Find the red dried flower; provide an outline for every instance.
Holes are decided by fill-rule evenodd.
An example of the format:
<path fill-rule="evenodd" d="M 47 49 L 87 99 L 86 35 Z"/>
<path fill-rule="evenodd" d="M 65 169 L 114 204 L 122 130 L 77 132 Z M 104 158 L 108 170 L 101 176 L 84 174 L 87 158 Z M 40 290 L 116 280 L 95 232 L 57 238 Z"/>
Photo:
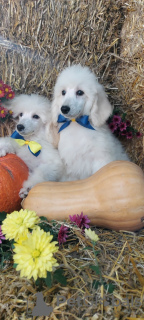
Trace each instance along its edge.
<path fill-rule="evenodd" d="M 66 238 L 68 237 L 67 233 L 68 231 L 68 227 L 67 227 L 63 225 L 60 227 L 60 229 L 58 235 L 58 237 L 59 245 L 65 242 L 66 242 Z"/>
<path fill-rule="evenodd" d="M 12 91 L 11 87 L 8 85 L 4 84 L 4 88 L 5 94 L 7 94 Z"/>
<path fill-rule="evenodd" d="M 89 225 L 90 221 L 87 216 L 88 215 L 83 215 L 83 211 L 81 214 L 81 215 L 76 214 L 78 215 L 69 216 L 69 217 L 71 221 L 72 222 L 78 226 L 78 227 L 82 229 L 85 228 L 89 228 Z"/>
<path fill-rule="evenodd" d="M 4 97 L 5 95 L 4 89 L 1 87 L 0 88 L 0 98 Z"/>
<path fill-rule="evenodd" d="M 8 110 L 1 106 L 0 107 L 0 118 L 5 118 L 8 112 Z"/>
<path fill-rule="evenodd" d="M 15 95 L 16 94 L 12 91 L 10 92 L 6 95 L 6 99 L 13 99 Z"/>

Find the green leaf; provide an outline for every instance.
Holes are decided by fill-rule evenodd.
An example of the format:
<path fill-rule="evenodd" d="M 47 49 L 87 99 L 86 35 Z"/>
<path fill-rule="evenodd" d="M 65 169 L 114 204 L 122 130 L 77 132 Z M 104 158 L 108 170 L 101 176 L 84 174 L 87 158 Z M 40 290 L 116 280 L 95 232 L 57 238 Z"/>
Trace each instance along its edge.
<path fill-rule="evenodd" d="M 98 250 L 96 251 L 95 252 L 96 257 L 100 252 L 100 250 Z"/>
<path fill-rule="evenodd" d="M 94 280 L 92 286 L 93 288 L 97 290 L 100 285 L 101 287 L 101 282 L 96 280 Z"/>
<path fill-rule="evenodd" d="M 91 265 L 90 264 L 90 268 L 94 271 L 95 271 L 95 272 L 98 276 L 100 273 L 100 271 L 99 266 Z"/>
<path fill-rule="evenodd" d="M 115 285 L 111 283 L 107 284 L 104 284 L 104 288 L 109 292 L 107 293 L 113 293 L 113 292 L 115 289 Z"/>
<path fill-rule="evenodd" d="M 6 260 L 10 260 L 12 257 L 12 253 L 9 251 L 5 252 L 3 254 Z"/>
<path fill-rule="evenodd" d="M 63 269 L 58 269 L 54 272 L 53 277 L 53 279 L 65 286 L 67 285 L 67 281 L 65 276 L 63 275 L 64 271 Z"/>
<path fill-rule="evenodd" d="M 1 221 L 5 220 L 7 213 L 5 212 L 0 212 L 0 221 Z"/>
<path fill-rule="evenodd" d="M 42 216 L 40 216 L 40 220 L 45 221 L 49 222 L 48 221 L 48 219 L 46 217 Z"/>
<path fill-rule="evenodd" d="M 47 270 L 47 277 L 45 278 L 44 279 L 45 282 L 48 287 L 51 288 L 52 284 L 52 277 L 51 272 L 48 272 Z"/>
<path fill-rule="evenodd" d="M 93 248 L 89 246 L 88 246 L 84 248 L 82 249 L 84 250 L 92 250 Z"/>
<path fill-rule="evenodd" d="M 35 282 L 35 285 L 39 287 L 41 283 L 41 281 L 39 277 Z"/>
<path fill-rule="evenodd" d="M 13 268 L 16 268 L 18 264 L 14 263 L 13 266 Z"/>
<path fill-rule="evenodd" d="M 0 267 L 3 268 L 4 264 L 4 259 L 5 261 L 4 256 L 1 257 Z"/>
<path fill-rule="evenodd" d="M 123 113 L 122 116 L 122 121 L 123 123 L 125 119 L 127 114 L 125 113 Z"/>

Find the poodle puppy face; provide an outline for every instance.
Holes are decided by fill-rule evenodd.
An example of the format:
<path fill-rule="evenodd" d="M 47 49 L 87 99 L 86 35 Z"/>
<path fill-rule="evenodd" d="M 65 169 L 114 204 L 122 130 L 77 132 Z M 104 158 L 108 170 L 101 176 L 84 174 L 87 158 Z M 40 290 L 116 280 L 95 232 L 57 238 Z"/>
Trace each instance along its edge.
<path fill-rule="evenodd" d="M 21 112 L 19 115 L 19 120 L 17 124 L 16 129 L 19 133 L 20 134 L 24 136 L 28 136 L 34 134 L 39 131 L 43 124 L 41 117 L 40 119 L 40 114 L 35 113 L 31 112 Z"/>
<path fill-rule="evenodd" d="M 45 98 L 35 94 L 28 95 L 22 94 L 13 99 L 10 104 L 10 105 L 6 106 L 7 108 L 12 110 L 14 118 L 18 117 L 18 119 L 16 129 L 22 136 L 29 136 L 35 134 L 37 134 L 40 129 L 44 126 L 46 122 L 50 121 L 50 105 L 49 100 Z"/>
<path fill-rule="evenodd" d="M 107 98 L 103 88 L 97 81 L 96 76 L 92 73 L 88 67 L 83 67 L 80 65 L 74 65 L 69 67 L 62 71 L 57 80 L 54 90 L 54 98 L 52 104 L 52 110 L 53 120 L 55 124 L 59 114 L 61 114 L 70 119 L 78 117 L 82 115 L 89 115 L 90 119 L 94 126 L 99 126 L 103 124 L 107 119 L 112 112 L 112 108 Z"/>

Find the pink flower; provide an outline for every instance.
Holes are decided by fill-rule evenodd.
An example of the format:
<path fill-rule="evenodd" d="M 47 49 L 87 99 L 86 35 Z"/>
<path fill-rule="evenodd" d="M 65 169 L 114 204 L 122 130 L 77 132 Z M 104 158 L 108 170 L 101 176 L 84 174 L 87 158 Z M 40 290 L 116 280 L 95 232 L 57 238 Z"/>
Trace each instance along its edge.
<path fill-rule="evenodd" d="M 137 138 L 141 137 L 142 135 L 142 133 L 138 132 L 136 134 Z"/>
<path fill-rule="evenodd" d="M 88 215 L 83 215 L 83 211 L 81 214 L 81 215 L 76 214 L 78 215 L 69 216 L 69 217 L 71 221 L 72 222 L 78 226 L 78 227 L 82 229 L 85 228 L 89 228 L 89 225 L 90 221 L 87 216 Z"/>
<path fill-rule="evenodd" d="M 12 91 L 12 90 L 10 86 L 6 84 L 4 84 L 4 90 L 5 94 L 7 94 Z"/>
<path fill-rule="evenodd" d="M 5 236 L 3 234 L 1 230 L 1 224 L 0 227 L 0 245 L 2 242 L 2 240 L 5 240 Z"/>
<path fill-rule="evenodd" d="M 8 112 L 8 110 L 1 106 L 0 107 L 0 118 L 5 118 Z"/>
<path fill-rule="evenodd" d="M 12 91 L 11 91 L 6 95 L 6 99 L 13 99 L 15 95 L 16 94 Z"/>
<path fill-rule="evenodd" d="M 117 128 L 117 124 L 113 122 L 111 122 L 110 124 L 109 122 L 109 127 L 112 132 L 113 133 Z"/>
<path fill-rule="evenodd" d="M 66 238 L 68 237 L 67 233 L 68 231 L 68 227 L 67 227 L 63 225 L 61 225 L 58 235 L 58 237 L 59 245 L 65 242 L 66 242 Z"/>
<path fill-rule="evenodd" d="M 129 133 L 128 131 L 126 135 L 127 139 L 131 139 L 133 136 L 131 131 Z"/>
<path fill-rule="evenodd" d="M 4 89 L 0 87 L 0 98 L 4 97 L 5 95 Z"/>
<path fill-rule="evenodd" d="M 120 131 L 122 131 L 126 130 L 127 125 L 126 124 L 125 122 L 121 122 L 119 128 L 120 126 Z"/>
<path fill-rule="evenodd" d="M 114 115 L 112 119 L 113 121 L 113 123 L 118 124 L 120 124 L 121 120 L 121 117 L 117 115 Z"/>

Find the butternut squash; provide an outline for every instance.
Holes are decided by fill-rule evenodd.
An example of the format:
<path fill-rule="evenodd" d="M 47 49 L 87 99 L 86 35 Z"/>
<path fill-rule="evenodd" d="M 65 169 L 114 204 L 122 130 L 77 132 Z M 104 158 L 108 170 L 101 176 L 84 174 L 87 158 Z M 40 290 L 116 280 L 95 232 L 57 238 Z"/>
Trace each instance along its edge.
<path fill-rule="evenodd" d="M 36 211 L 39 216 L 45 216 L 50 220 L 54 219 L 59 220 L 67 219 L 70 215 L 83 213 L 88 216 L 91 221 L 91 224 L 101 227 L 108 228 L 115 230 L 126 230 L 135 231 L 141 229 L 144 225 L 144 175 L 140 167 L 131 162 L 125 161 L 114 161 L 105 166 L 89 178 L 83 180 L 68 182 L 46 182 L 38 184 L 31 189 L 26 199 L 23 200 L 22 204 L 22 208 Z"/>

